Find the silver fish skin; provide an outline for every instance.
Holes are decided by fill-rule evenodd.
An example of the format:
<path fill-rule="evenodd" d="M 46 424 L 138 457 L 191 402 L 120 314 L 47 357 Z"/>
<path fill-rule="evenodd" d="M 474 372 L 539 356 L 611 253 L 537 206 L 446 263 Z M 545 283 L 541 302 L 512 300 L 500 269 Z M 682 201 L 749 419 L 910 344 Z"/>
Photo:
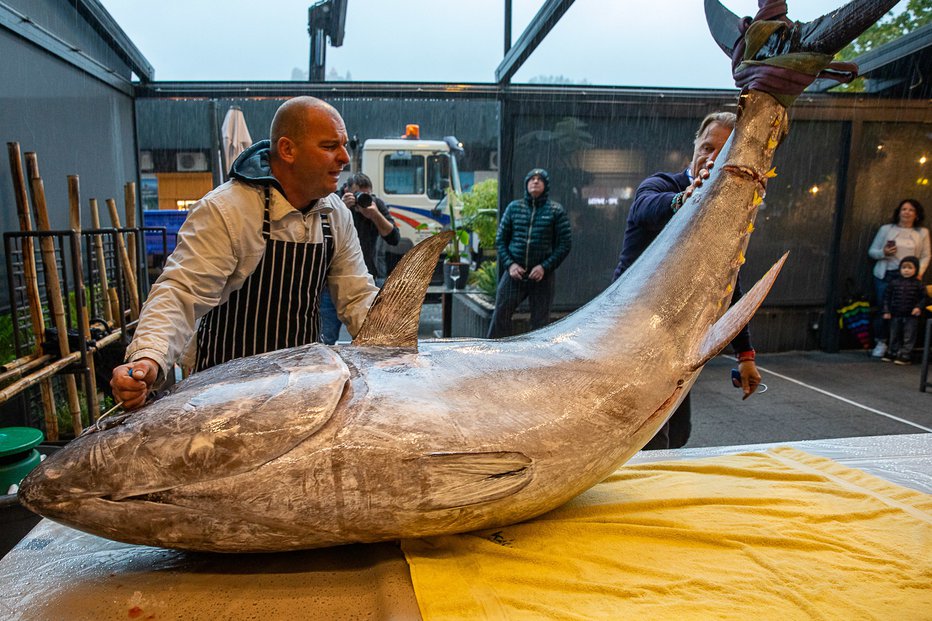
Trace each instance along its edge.
<path fill-rule="evenodd" d="M 396 302 L 385 290 L 409 288 L 407 279 L 429 278 L 429 269 L 413 275 L 396 267 L 354 345 L 331 348 L 317 344 L 233 361 L 190 377 L 164 398 L 74 440 L 23 480 L 19 499 L 33 511 L 70 526 L 119 541 L 181 549 L 226 552 L 278 551 L 456 533 L 501 526 L 545 514 L 603 479 L 645 445 L 686 394 L 704 364 L 730 342 L 763 300 L 786 256 L 738 304 L 728 307 L 776 148 L 787 129 L 786 109 L 768 94 L 751 91 L 740 96 L 738 123 L 704 187 L 690 198 L 638 261 L 602 294 L 565 319 L 530 334 L 494 341 L 475 339 L 413 343 L 416 316 L 411 303 Z M 408 331 L 383 340 L 365 331 L 368 324 L 391 326 L 396 318 Z M 436 254 L 420 263 L 430 266 Z"/>
<path fill-rule="evenodd" d="M 596 299 L 565 319 L 533 333 L 503 340 L 425 341 L 416 348 L 312 345 L 230 362 L 192 376 L 169 395 L 101 431 L 82 436 L 48 460 L 23 483 L 21 498 L 28 507 L 57 521 L 102 536 L 131 543 L 195 550 L 230 552 L 287 550 L 461 532 L 513 523 L 546 513 L 600 481 L 641 448 L 673 411 L 709 357 L 729 341 L 733 333 L 723 334 L 709 349 L 710 330 L 727 308 L 774 149 L 785 128 L 786 111 L 767 95 L 752 92 L 744 98 L 739 124 L 705 188 L 691 198 L 636 264 Z"/>

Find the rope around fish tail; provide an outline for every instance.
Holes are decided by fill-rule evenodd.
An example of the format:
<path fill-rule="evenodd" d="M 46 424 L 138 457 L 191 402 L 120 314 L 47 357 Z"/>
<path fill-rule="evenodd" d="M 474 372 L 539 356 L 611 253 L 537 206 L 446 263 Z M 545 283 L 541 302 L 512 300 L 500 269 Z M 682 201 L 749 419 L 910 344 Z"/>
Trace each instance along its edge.
<path fill-rule="evenodd" d="M 856 63 L 833 61 L 833 56 L 814 52 L 788 52 L 758 60 L 754 59 L 777 32 L 787 43 L 793 38 L 789 36 L 793 29 L 798 29 L 802 25 L 787 18 L 787 6 L 785 0 L 758 0 L 759 10 L 754 18 L 745 17 L 740 26 L 742 34 L 734 48 L 732 58 L 735 85 L 742 90 L 751 89 L 769 93 L 785 107 L 789 107 L 798 96 L 817 78 L 833 79 L 841 83 L 847 83 L 857 77 L 858 69 Z M 771 53 L 778 52 L 771 43 Z"/>

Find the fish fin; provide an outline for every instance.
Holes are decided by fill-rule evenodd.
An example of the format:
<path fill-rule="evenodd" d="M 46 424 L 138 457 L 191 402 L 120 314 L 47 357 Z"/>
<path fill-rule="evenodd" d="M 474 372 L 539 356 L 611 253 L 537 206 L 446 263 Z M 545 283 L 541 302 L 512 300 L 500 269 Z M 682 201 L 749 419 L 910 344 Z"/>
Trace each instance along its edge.
<path fill-rule="evenodd" d="M 478 504 L 508 496 L 525 487 L 531 480 L 533 460 L 521 453 L 515 452 L 483 452 L 479 453 L 437 453 L 418 458 L 417 468 L 421 473 L 421 486 L 424 491 L 419 508 L 425 510 L 438 510 Z"/>
<path fill-rule="evenodd" d="M 421 306 L 440 254 L 453 237 L 452 231 L 444 231 L 426 239 L 407 252 L 391 273 L 372 304 L 361 329 L 354 339 L 353 344 L 359 346 L 383 346 L 416 347 Z"/>
<path fill-rule="evenodd" d="M 233 360 L 199 372 L 172 387 L 166 395 L 129 414 L 120 424 L 77 438 L 57 455 L 56 467 L 76 474 L 68 479 L 74 487 L 68 496 L 78 496 L 77 489 L 115 500 L 247 473 L 284 455 L 316 433 L 332 418 L 334 411 L 349 388 L 350 370 L 333 349 L 318 343 Z M 78 467 L 87 451 L 102 456 L 91 460 L 92 467 Z"/>
<path fill-rule="evenodd" d="M 769 292 L 788 256 L 787 251 L 754 286 L 751 290 L 744 294 L 738 302 L 730 307 L 726 313 L 712 326 L 702 343 L 695 359 L 688 365 L 690 370 L 694 371 L 699 369 L 731 342 L 750 320 Z"/>
<path fill-rule="evenodd" d="M 742 33 L 741 26 L 743 20 L 729 10 L 718 0 L 705 0 L 704 5 L 707 23 L 716 43 L 730 58 L 733 54 L 733 50 Z"/>

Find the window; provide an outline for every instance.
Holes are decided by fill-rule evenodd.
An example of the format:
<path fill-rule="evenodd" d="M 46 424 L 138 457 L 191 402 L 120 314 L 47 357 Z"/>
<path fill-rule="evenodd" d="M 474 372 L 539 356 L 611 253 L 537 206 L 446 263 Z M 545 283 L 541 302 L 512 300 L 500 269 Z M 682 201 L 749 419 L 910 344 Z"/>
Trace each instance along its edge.
<path fill-rule="evenodd" d="M 427 194 L 430 199 L 439 200 L 445 196 L 447 187 L 449 186 L 450 170 L 450 158 L 446 155 L 432 155 L 428 157 L 427 169 L 428 185 Z"/>
<path fill-rule="evenodd" d="M 425 165 L 423 156 L 414 155 L 409 151 L 397 151 L 384 157 L 384 189 L 386 194 L 424 194 Z"/>

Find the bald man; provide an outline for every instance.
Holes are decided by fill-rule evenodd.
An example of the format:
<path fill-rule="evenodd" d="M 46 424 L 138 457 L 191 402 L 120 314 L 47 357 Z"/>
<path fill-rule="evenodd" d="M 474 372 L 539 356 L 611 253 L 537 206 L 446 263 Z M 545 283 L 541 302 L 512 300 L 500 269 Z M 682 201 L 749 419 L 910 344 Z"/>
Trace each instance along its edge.
<path fill-rule="evenodd" d="M 126 363 L 114 369 L 111 385 L 115 399 L 129 410 L 144 404 L 150 390 L 168 376 L 175 362 L 199 371 L 230 360 L 317 341 L 319 336 L 319 299 L 326 281 L 339 316 L 353 336 L 357 333 L 378 290 L 366 267 L 350 212 L 335 193 L 339 176 L 349 159 L 346 149 L 347 133 L 342 118 L 332 106 L 312 97 L 296 97 L 285 102 L 277 111 L 270 127 L 270 140 L 261 141 L 244 151 L 233 164 L 229 181 L 210 192 L 195 204 L 178 234 L 178 244 L 146 301 L 133 340 L 127 351 Z"/>

